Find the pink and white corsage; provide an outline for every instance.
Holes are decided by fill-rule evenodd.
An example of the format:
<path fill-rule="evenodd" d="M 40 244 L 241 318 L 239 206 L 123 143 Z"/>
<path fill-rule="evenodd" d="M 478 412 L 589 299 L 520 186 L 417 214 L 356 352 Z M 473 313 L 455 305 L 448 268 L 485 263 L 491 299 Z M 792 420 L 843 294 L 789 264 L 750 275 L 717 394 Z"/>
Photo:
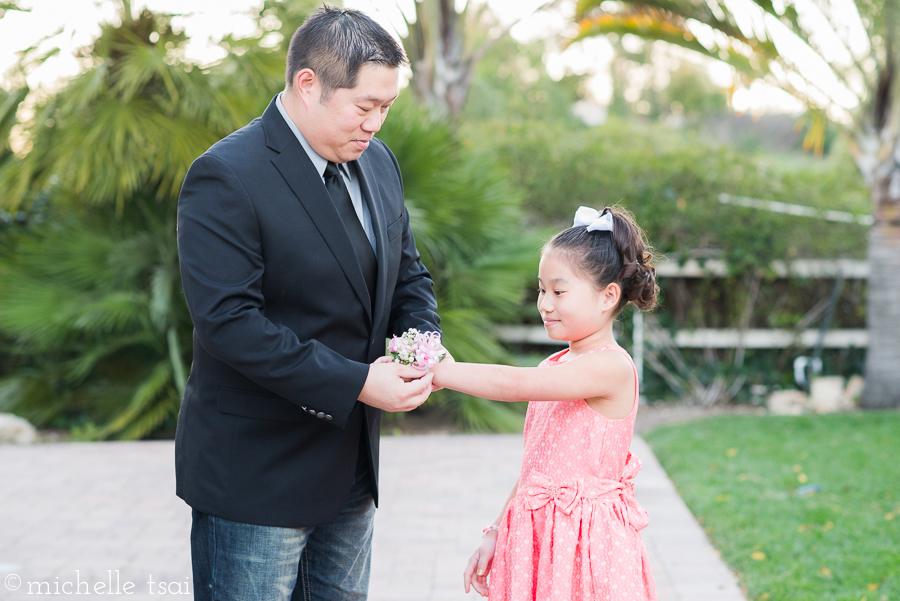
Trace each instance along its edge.
<path fill-rule="evenodd" d="M 393 362 L 409 365 L 421 370 L 426 371 L 441 361 L 447 356 L 447 351 L 441 346 L 441 335 L 436 332 L 419 332 L 416 328 L 411 328 L 401 336 L 393 336 L 388 345 L 388 353 Z"/>

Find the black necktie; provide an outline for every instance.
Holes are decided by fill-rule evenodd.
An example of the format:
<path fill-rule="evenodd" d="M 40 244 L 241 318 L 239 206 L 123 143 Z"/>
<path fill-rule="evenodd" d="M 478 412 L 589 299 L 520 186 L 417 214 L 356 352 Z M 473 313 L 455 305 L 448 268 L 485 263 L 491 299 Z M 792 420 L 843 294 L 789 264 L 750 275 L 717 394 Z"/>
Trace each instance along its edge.
<path fill-rule="evenodd" d="M 325 186 L 342 220 L 350 239 L 363 274 L 370 298 L 373 303 L 375 298 L 375 287 L 377 275 L 377 259 L 367 236 L 353 205 L 349 192 L 344 182 L 338 167 L 335 163 L 329 161 L 324 173 Z"/>

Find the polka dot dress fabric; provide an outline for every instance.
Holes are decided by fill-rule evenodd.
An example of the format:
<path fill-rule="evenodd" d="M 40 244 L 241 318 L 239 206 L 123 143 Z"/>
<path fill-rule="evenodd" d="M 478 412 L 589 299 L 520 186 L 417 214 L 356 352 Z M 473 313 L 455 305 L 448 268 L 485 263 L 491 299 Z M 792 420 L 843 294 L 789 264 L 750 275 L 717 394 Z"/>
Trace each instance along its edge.
<path fill-rule="evenodd" d="M 617 420 L 605 418 L 594 411 L 582 400 L 561 402 L 534 402 L 529 404 L 524 431 L 525 447 L 518 490 L 503 518 L 490 574 L 490 601 L 656 601 L 657 597 L 645 549 L 639 531 L 648 525 L 648 516 L 633 497 L 633 479 L 641 468 L 640 460 L 629 452 L 637 410 L 637 370 L 634 408 L 627 417 Z M 554 367 L 567 351 L 562 351 L 543 361 L 542 367 Z M 629 354 L 617 345 L 609 345 L 591 352 L 609 351 Z"/>

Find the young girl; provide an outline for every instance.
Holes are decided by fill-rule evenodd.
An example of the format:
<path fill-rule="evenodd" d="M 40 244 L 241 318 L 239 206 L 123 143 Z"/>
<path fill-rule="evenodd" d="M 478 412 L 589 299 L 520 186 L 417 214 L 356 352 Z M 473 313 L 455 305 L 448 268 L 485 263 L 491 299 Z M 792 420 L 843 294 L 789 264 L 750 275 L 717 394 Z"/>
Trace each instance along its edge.
<path fill-rule="evenodd" d="M 607 208 L 601 213 L 583 206 L 577 211 L 574 226 L 556 235 L 543 249 L 540 262 L 538 307 L 549 337 L 568 342 L 569 348 L 549 357 L 537 368 L 445 362 L 433 367 L 435 385 L 498 401 L 529 401 L 524 433 L 525 448 L 520 476 L 499 517 L 489 528 L 463 574 L 467 593 L 471 587 L 492 601 L 649 601 L 657 598 L 640 532 L 649 519 L 633 496 L 633 480 L 642 465 L 629 451 L 638 404 L 637 373 L 629 355 L 614 341 L 613 320 L 630 301 L 643 311 L 654 307 L 657 291 L 652 256 L 634 219 L 625 211 Z"/>

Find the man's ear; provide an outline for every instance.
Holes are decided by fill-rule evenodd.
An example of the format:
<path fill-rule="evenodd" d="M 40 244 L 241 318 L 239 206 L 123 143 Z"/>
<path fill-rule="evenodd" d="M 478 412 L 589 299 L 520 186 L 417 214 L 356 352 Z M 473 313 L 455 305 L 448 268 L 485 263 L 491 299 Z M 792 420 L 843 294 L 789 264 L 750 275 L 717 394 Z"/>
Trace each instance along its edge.
<path fill-rule="evenodd" d="M 311 105 L 312 101 L 318 101 L 318 98 L 314 98 L 318 91 L 320 84 L 317 75 L 309 67 L 301 70 L 294 76 L 293 83 L 293 92 L 307 107 Z"/>

